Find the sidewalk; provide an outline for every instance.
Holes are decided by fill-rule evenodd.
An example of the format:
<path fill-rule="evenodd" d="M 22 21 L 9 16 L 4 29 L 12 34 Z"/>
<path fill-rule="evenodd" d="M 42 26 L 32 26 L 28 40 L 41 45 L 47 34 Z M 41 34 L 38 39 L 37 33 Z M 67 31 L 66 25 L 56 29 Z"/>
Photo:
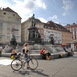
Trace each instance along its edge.
<path fill-rule="evenodd" d="M 51 53 L 51 59 L 55 59 L 63 57 L 61 58 L 66 57 L 67 57 L 67 53 L 65 52 L 59 52 L 57 53 Z M 42 59 L 41 55 L 39 54 L 41 53 L 32 53 L 34 54 L 30 54 L 30 56 L 35 58 L 38 59 Z M 10 57 L 11 53 L 2 53 L 2 57 Z M 71 55 L 73 54 L 71 53 L 70 53 Z"/>
<path fill-rule="evenodd" d="M 14 71 L 11 69 L 10 62 L 9 58 L 3 57 L 0 58 L 0 63 L 1 61 L 0 68 L 0 77 L 77 77 L 77 52 L 74 53 L 76 54 L 72 57 L 69 57 L 57 59 L 49 60 L 50 61 L 46 60 L 38 60 L 38 62 L 39 64 L 37 69 L 35 70 L 26 70 L 28 69 L 22 70 L 22 69 L 19 71 L 12 72 Z"/>

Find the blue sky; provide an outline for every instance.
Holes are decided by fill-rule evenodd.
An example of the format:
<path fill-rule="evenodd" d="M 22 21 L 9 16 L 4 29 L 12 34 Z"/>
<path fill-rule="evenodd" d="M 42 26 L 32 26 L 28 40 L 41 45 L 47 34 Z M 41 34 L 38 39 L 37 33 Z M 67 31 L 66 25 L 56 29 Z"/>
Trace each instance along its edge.
<path fill-rule="evenodd" d="M 32 14 L 35 14 L 35 17 L 39 19 L 43 22 L 46 22 L 51 20 L 57 23 L 59 23 L 63 25 L 64 26 L 67 24 L 71 24 L 76 23 L 77 25 L 77 0 L 0 0 L 0 7 L 4 8 L 9 7 L 15 11 L 21 16 L 22 20 L 22 22 L 27 20 L 28 18 L 32 16 Z"/>

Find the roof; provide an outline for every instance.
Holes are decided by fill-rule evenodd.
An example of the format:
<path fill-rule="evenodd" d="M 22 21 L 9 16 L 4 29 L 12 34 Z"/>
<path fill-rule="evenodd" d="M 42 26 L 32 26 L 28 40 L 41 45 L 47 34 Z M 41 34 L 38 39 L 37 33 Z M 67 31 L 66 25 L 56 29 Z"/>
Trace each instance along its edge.
<path fill-rule="evenodd" d="M 32 21 L 32 17 L 29 18 L 25 21 L 21 24 L 23 24 L 29 21 Z M 42 22 L 38 19 L 35 18 L 35 23 L 44 23 Z"/>
<path fill-rule="evenodd" d="M 7 8 L 3 8 L 3 11 L 7 11 L 17 13 L 8 7 Z"/>
<path fill-rule="evenodd" d="M 52 21 L 48 21 L 48 22 L 44 24 L 44 27 L 48 28 L 49 27 L 51 29 L 62 31 L 69 32 L 67 29 L 60 24 L 55 23 Z"/>
<path fill-rule="evenodd" d="M 64 27 L 66 28 L 70 28 L 77 27 L 77 24 L 71 24 L 73 25 L 68 24 Z"/>
<path fill-rule="evenodd" d="M 7 8 L 3 8 L 2 11 L 6 11 L 10 12 L 15 13 L 21 18 L 18 14 L 19 13 L 17 13 L 10 8 L 8 6 Z"/>

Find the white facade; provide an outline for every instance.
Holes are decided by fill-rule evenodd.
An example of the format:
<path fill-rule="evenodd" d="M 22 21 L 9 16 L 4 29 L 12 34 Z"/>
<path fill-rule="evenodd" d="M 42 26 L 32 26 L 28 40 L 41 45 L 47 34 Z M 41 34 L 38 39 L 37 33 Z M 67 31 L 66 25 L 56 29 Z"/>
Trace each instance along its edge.
<path fill-rule="evenodd" d="M 7 43 L 11 40 L 12 34 L 12 29 L 16 29 L 18 31 L 14 31 L 14 32 L 16 39 L 17 42 L 21 42 L 21 19 L 19 15 L 17 13 L 3 10 L 4 9 L 0 9 L 0 43 Z"/>
<path fill-rule="evenodd" d="M 50 37 L 51 35 L 54 39 L 54 43 L 57 44 L 61 44 L 62 42 L 62 33 L 60 31 L 48 29 L 44 29 L 44 41 L 45 41 L 49 42 L 50 40 L 49 36 Z"/>

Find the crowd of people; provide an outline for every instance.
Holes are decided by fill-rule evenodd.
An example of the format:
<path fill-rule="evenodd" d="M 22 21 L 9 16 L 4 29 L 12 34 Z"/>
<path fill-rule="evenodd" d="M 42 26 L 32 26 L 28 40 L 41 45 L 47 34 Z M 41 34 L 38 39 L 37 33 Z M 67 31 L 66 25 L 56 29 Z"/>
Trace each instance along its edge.
<path fill-rule="evenodd" d="M 40 54 L 42 58 L 42 59 L 46 60 L 50 60 L 51 58 L 51 54 L 46 48 L 42 48 L 39 53 L 40 53 Z M 28 43 L 25 43 L 23 46 L 22 51 L 21 51 L 24 55 L 25 58 L 28 64 L 27 58 L 28 58 L 29 51 L 28 48 Z M 15 48 L 13 50 L 12 48 L 11 57 L 12 58 L 14 58 L 17 54 L 17 52 Z M 68 53 L 69 49 L 68 51 L 69 48 L 66 46 L 63 47 L 64 51 L 68 54 L 69 57 L 69 51 Z M 2 49 L 4 48 L 0 47 L 0 57 L 2 53 Z M 72 49 L 71 50 L 73 53 Z M 27 66 L 28 66 L 28 65 L 27 64 Z"/>

